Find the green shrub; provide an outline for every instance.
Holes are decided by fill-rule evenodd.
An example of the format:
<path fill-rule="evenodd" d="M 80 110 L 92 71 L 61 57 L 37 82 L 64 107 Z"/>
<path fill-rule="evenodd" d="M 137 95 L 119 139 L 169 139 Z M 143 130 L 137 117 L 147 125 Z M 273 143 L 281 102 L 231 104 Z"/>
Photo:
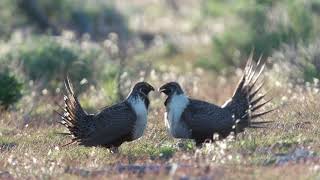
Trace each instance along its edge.
<path fill-rule="evenodd" d="M 105 37 L 105 35 L 111 32 L 115 32 L 121 35 L 121 38 L 129 33 L 126 20 L 123 15 L 118 12 L 109 1 L 96 1 L 92 2 L 91 0 L 54 0 L 56 1 L 48 0 L 36 0 L 36 6 L 39 12 L 41 11 L 51 24 L 53 24 L 62 28 L 67 28 L 79 33 L 89 33 L 93 38 Z M 25 14 L 30 14 L 29 10 L 30 12 L 35 10 L 32 8 L 22 8 L 21 11 Z M 36 18 L 34 16 L 30 17 L 29 15 L 29 21 L 36 21 Z"/>
<path fill-rule="evenodd" d="M 99 32 L 98 27 L 102 23 L 106 23 L 108 29 L 110 27 L 109 32 L 114 30 L 111 29 L 116 27 L 120 29 L 127 31 L 127 27 L 125 18 L 109 3 L 101 1 L 95 1 L 94 3 L 90 0 L 59 0 L 57 1 L 43 0 L 39 2 L 39 6 L 47 12 L 49 17 L 56 23 L 63 23 L 74 26 L 81 32 L 89 32 L 87 33 Z M 65 22 L 61 22 L 62 19 Z"/>
<path fill-rule="evenodd" d="M 12 104 L 16 102 L 21 98 L 22 94 L 22 84 L 18 82 L 18 80 L 12 75 L 11 75 L 6 71 L 4 72 L 0 72 L 0 105 L 4 107 L 6 109 Z"/>
<path fill-rule="evenodd" d="M 272 54 L 273 51 L 279 49 L 282 44 L 297 44 L 298 42 L 309 43 L 316 35 L 317 29 L 319 29 L 318 22 L 318 17 L 312 5 L 315 1 L 302 2 L 297 0 L 291 1 L 284 0 L 278 1 L 262 0 L 242 1 L 238 1 L 234 4 L 230 4 L 230 1 L 223 1 L 211 0 L 209 5 L 213 6 L 216 2 L 219 6 L 214 8 L 206 7 L 207 11 L 216 16 L 223 15 L 230 24 L 226 24 L 227 28 L 222 34 L 214 36 L 212 42 L 213 42 L 212 57 L 210 60 L 215 62 L 210 64 L 224 65 L 223 66 L 215 69 L 220 69 L 232 65 L 239 65 L 239 59 L 245 61 L 245 57 L 254 49 L 255 54 L 258 56 L 262 53 L 265 57 Z M 229 11 L 225 11 L 224 13 L 215 13 L 218 7 L 223 8 L 221 7 L 229 8 Z"/>
<path fill-rule="evenodd" d="M 298 45 L 294 46 L 287 45 L 282 47 L 281 50 L 274 52 L 270 59 L 274 64 L 273 70 L 270 72 L 274 75 L 277 74 L 278 79 L 281 78 L 285 81 L 289 81 L 295 83 L 313 82 L 316 79 L 320 80 L 320 51 L 319 53 L 320 45 L 320 40 L 316 40 L 316 41 L 307 45 L 300 43 Z M 283 78 L 288 78 L 284 80 Z"/>
<path fill-rule="evenodd" d="M 38 33 L 47 31 L 56 34 L 58 29 L 71 29 L 79 34 L 88 33 L 94 38 L 100 38 L 111 32 L 115 32 L 121 36 L 118 37 L 126 39 L 129 33 L 126 19 L 117 9 L 113 7 L 112 3 L 105 1 L 77 0 L 2 0 L 0 3 L 0 38 L 4 37 L 9 38 L 11 33 L 17 29 L 28 27 L 29 31 Z"/>
<path fill-rule="evenodd" d="M 69 75 L 73 82 L 80 82 L 83 78 L 91 82 L 111 81 L 114 79 L 118 69 L 113 64 L 110 60 L 103 47 L 98 44 L 88 41 L 81 42 L 61 37 L 57 37 L 42 36 L 38 37 L 32 37 L 20 40 L 22 42 L 17 42 L 13 39 L 5 44 L 11 48 L 2 58 L 4 62 L 18 61 L 22 66 L 23 72 L 26 76 L 24 79 L 25 81 L 32 80 L 38 84 L 40 90 L 46 88 L 52 92 L 57 88 L 61 88 L 63 85 L 63 81 L 67 74 Z M 77 89 L 88 86 L 81 86 L 77 85 Z"/>
<path fill-rule="evenodd" d="M 167 57 L 171 57 L 179 53 L 179 49 L 176 45 L 171 42 L 169 42 L 165 44 L 164 47 L 164 56 Z"/>
<path fill-rule="evenodd" d="M 25 16 L 21 15 L 18 11 L 16 4 L 16 0 L 1 0 L 0 3 L 0 37 L 3 38 L 3 37 L 8 38 L 13 29 L 18 28 L 24 25 L 25 25 L 27 20 Z"/>
<path fill-rule="evenodd" d="M 29 75 L 30 79 L 35 80 L 41 80 L 48 83 L 48 87 L 56 87 L 57 83 L 61 82 L 68 72 L 74 80 L 80 81 L 83 78 L 91 78 L 93 72 L 89 70 L 93 68 L 89 60 L 93 58 L 91 54 L 81 53 L 80 49 L 76 47 L 65 47 L 54 40 L 49 38 L 42 38 L 38 39 L 33 39 L 32 42 L 28 42 L 21 47 L 20 50 L 19 59 L 23 60 L 24 68 L 25 72 Z"/>

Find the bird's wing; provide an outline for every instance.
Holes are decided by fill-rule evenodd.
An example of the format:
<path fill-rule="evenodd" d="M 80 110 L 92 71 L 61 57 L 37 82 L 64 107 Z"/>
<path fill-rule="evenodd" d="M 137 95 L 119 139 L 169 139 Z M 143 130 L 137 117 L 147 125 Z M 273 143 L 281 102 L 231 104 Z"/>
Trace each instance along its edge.
<path fill-rule="evenodd" d="M 181 121 L 185 122 L 186 124 L 192 132 L 193 135 L 198 136 L 203 136 L 212 135 L 213 133 L 217 133 L 221 132 L 230 131 L 232 128 L 234 122 L 233 121 L 232 114 L 225 110 L 220 107 L 210 103 L 198 100 L 190 99 L 189 104 L 185 109 L 181 117 Z"/>
<path fill-rule="evenodd" d="M 125 101 L 123 102 L 106 108 L 94 116 L 93 121 L 95 131 L 85 142 L 85 144 L 92 145 L 99 145 L 108 144 L 113 142 L 127 137 L 131 135 L 134 125 L 136 119 L 136 115 L 129 104 Z"/>

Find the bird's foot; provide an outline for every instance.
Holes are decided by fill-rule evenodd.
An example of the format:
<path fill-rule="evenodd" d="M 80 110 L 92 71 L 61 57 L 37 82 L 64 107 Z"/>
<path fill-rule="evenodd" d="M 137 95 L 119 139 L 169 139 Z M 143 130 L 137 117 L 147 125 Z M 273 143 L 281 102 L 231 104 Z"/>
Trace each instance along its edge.
<path fill-rule="evenodd" d="M 110 152 L 110 153 L 115 154 L 119 153 L 119 151 L 118 147 L 113 146 L 109 148 Z"/>
<path fill-rule="evenodd" d="M 203 145 L 202 141 L 201 143 L 196 143 L 196 147 L 197 149 L 201 149 Z"/>

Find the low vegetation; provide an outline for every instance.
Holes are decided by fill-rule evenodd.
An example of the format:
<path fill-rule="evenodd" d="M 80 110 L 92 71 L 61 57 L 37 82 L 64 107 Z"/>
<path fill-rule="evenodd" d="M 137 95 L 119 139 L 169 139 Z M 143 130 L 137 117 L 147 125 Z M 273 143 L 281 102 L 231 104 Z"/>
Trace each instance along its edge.
<path fill-rule="evenodd" d="M 244 63 L 243 61 L 239 61 L 239 59 L 244 59 L 254 49 L 257 55 L 262 54 L 269 57 L 273 51 L 280 49 L 283 44 L 296 44 L 299 42 L 303 44 L 307 44 L 313 41 L 316 36 L 319 29 L 318 23 L 319 15 L 318 11 L 319 1 L 301 1 L 297 0 L 291 1 L 283 0 L 274 2 L 268 0 L 238 1 L 234 4 L 230 5 L 231 1 L 223 1 L 209 0 L 207 3 L 206 10 L 207 14 L 216 17 L 227 17 L 228 23 L 226 23 L 227 28 L 223 33 L 216 35 L 212 38 L 213 47 L 212 48 L 212 56 L 208 59 L 202 59 L 200 65 L 205 65 L 201 67 L 212 68 L 216 70 L 224 69 L 231 65 L 238 65 Z M 241 31 L 235 33 L 234 29 L 241 29 Z"/>
<path fill-rule="evenodd" d="M 21 98 L 22 94 L 22 84 L 18 82 L 18 80 L 13 76 L 8 73 L 10 72 L 5 71 L 0 73 L 0 104 L 6 109 L 12 104 L 16 102 Z"/>
<path fill-rule="evenodd" d="M 44 11 L 50 23 L 45 31 L 20 5 L 20 0 L 5 0 L 0 3 L 0 49 L 0 179 L 77 179 L 81 178 L 100 179 L 142 178 L 151 179 L 320 179 L 320 173 L 320 103 L 319 85 L 320 71 L 318 23 L 319 3 L 315 0 L 307 2 L 283 0 L 275 2 L 268 0 L 237 1 L 232 7 L 228 1 L 205 0 L 201 7 L 202 12 L 197 18 L 207 22 L 224 22 L 222 31 L 218 33 L 206 32 L 203 24 L 195 19 L 191 22 L 185 20 L 197 9 L 187 3 L 154 1 L 150 3 L 145 1 L 133 2 L 129 6 L 121 1 L 112 3 L 101 0 L 90 3 L 86 0 L 33 1 L 40 10 Z M 164 107 L 164 97 L 158 92 L 152 92 L 147 128 L 143 136 L 136 141 L 122 144 L 119 154 L 113 154 L 103 147 L 84 147 L 73 144 L 62 147 L 71 140 L 62 134 L 67 130 L 57 123 L 60 119 L 56 111 L 60 111 L 63 104 L 63 79 L 69 74 L 80 101 L 86 111 L 92 113 L 125 97 L 135 82 L 144 80 L 157 87 L 168 81 L 178 81 L 190 96 L 222 105 L 232 94 L 242 74 L 245 61 L 252 50 L 257 58 L 262 54 L 267 65 L 263 75 L 266 82 L 263 91 L 268 92 L 267 97 L 274 98 L 266 109 L 277 108 L 277 110 L 265 116 L 263 120 L 274 121 L 265 128 L 257 129 L 249 129 L 235 137 L 231 135 L 225 140 L 206 144 L 200 149 L 195 147 L 194 141 L 175 139 L 169 136 L 163 121 Z M 120 48 L 121 32 L 111 33 L 107 27 L 110 22 L 120 23 L 122 33 L 131 36 L 133 31 L 130 26 L 146 16 L 139 14 L 138 9 L 147 9 L 153 19 L 159 27 L 159 32 L 145 32 L 149 27 L 141 26 L 140 33 L 154 38 L 148 47 L 143 45 L 145 39 L 133 38 Z M 177 27 L 167 30 L 167 19 L 171 19 L 175 23 L 193 27 L 186 32 Z M 212 38 L 207 45 L 200 41 L 207 33 Z M 60 33 L 54 34 L 55 27 Z"/>

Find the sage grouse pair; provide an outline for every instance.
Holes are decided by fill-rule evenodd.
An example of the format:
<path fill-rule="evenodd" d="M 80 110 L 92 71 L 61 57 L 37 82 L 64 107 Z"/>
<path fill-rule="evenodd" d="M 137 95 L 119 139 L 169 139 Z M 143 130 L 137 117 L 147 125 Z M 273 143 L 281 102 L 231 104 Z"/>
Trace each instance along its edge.
<path fill-rule="evenodd" d="M 264 68 L 264 64 L 260 66 L 260 61 L 254 66 L 250 57 L 246 66 L 244 74 L 239 83 L 234 93 L 233 97 L 222 106 L 215 105 L 207 102 L 190 98 L 186 95 L 179 84 L 175 82 L 170 82 L 160 87 L 159 91 L 167 95 L 165 102 L 166 111 L 165 116 L 165 123 L 171 135 L 176 138 L 194 139 L 198 146 L 208 139 L 213 140 L 213 134 L 217 133 L 220 138 L 226 138 L 232 131 L 236 134 L 244 131 L 245 128 L 260 128 L 262 124 L 269 123 L 269 121 L 251 121 L 254 119 L 272 111 L 273 110 L 257 113 L 257 111 L 271 100 L 260 103 L 265 95 L 257 96 L 264 83 L 254 88 L 260 75 Z M 87 114 L 82 108 L 76 97 L 69 79 L 67 77 L 65 84 L 67 92 L 64 99 L 65 103 L 64 112 L 61 123 L 68 128 L 69 132 L 68 134 L 73 136 L 72 143 L 77 141 L 80 145 L 89 146 L 100 146 L 116 150 L 123 142 L 136 140 L 142 136 L 147 123 L 147 115 L 149 104 L 148 94 L 155 89 L 151 85 L 145 82 L 140 82 L 135 85 L 127 98 L 122 102 L 103 109 L 95 114 Z"/>

